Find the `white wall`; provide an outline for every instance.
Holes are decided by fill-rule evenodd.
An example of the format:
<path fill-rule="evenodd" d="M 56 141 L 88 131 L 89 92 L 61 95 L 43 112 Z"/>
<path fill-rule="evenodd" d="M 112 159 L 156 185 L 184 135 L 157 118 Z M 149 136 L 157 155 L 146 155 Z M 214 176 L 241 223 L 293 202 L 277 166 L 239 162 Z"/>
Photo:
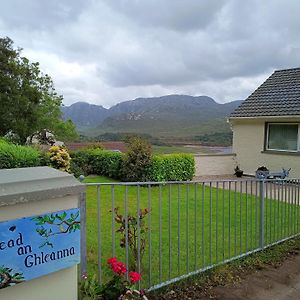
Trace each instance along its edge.
<path fill-rule="evenodd" d="M 236 165 L 235 158 L 235 154 L 213 154 L 215 155 L 209 154 L 211 155 L 195 155 L 195 163 L 196 169 L 195 176 L 200 176 L 223 175 L 230 175 L 234 174 L 234 169 Z"/>
<path fill-rule="evenodd" d="M 287 168 L 291 168 L 290 177 L 300 177 L 300 155 L 293 155 L 286 153 L 270 153 L 264 152 L 265 122 L 292 122 L 290 121 L 300 122 L 300 119 L 272 118 L 265 119 L 261 118 L 253 119 L 243 120 L 239 119 L 231 120 L 231 123 L 233 131 L 233 152 L 236 153 L 236 160 L 241 169 L 248 174 L 255 174 L 256 169 L 261 166 L 266 166 L 271 171 L 281 171 L 282 167 Z"/>

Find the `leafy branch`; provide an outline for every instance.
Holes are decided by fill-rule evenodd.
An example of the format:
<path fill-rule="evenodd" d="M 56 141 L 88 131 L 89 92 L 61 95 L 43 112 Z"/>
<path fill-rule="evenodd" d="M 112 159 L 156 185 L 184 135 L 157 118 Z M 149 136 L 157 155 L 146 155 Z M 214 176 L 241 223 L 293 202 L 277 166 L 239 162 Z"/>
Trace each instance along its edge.
<path fill-rule="evenodd" d="M 13 273 L 13 270 L 9 268 L 2 266 L 0 266 L 0 289 L 2 289 L 12 285 L 20 283 L 24 281 L 24 278 L 22 273 Z"/>
<path fill-rule="evenodd" d="M 67 214 L 68 213 L 64 212 L 60 214 L 55 214 L 40 216 L 31 219 L 35 221 L 37 226 L 36 231 L 40 236 L 46 238 L 46 241 L 39 247 L 41 248 L 47 245 L 53 248 L 53 244 L 49 240 L 50 237 L 61 234 L 71 233 L 76 231 L 80 229 L 80 220 L 77 220 L 79 216 L 79 212 L 73 214 L 72 212 L 69 218 L 67 218 Z"/>

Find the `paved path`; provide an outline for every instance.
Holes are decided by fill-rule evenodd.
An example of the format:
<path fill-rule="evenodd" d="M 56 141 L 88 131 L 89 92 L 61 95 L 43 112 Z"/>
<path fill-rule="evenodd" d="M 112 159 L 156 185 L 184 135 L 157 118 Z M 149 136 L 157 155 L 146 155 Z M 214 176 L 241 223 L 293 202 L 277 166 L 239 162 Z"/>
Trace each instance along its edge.
<path fill-rule="evenodd" d="M 283 262 L 282 265 L 277 268 L 271 266 L 259 271 L 246 275 L 240 283 L 224 287 L 218 287 L 214 288 L 216 299 L 229 300 L 283 300 L 300 300 L 300 254 L 292 256 Z"/>

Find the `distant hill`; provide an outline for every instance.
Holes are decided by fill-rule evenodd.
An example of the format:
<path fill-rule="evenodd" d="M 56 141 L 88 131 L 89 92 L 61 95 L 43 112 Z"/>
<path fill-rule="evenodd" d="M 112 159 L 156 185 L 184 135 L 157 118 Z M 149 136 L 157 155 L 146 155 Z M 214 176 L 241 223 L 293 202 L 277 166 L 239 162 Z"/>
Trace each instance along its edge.
<path fill-rule="evenodd" d="M 202 134 L 209 134 L 217 132 L 229 132 L 229 126 L 226 121 L 226 117 L 243 101 L 235 101 L 223 104 L 218 103 L 213 99 L 206 96 L 170 95 L 166 96 L 149 98 L 138 98 L 134 100 L 122 102 L 107 109 L 100 106 L 79 102 L 67 107 L 63 107 L 64 119 L 70 118 L 79 128 L 85 126 L 85 134 L 92 136 L 96 136 L 108 132 L 116 133 L 121 132 L 144 133 L 150 134 L 157 137 L 187 137 L 198 136 Z"/>
<path fill-rule="evenodd" d="M 98 125 L 107 117 L 108 117 L 108 109 L 98 105 L 91 104 L 84 102 L 77 102 L 69 106 L 62 106 L 62 108 L 63 116 L 64 120 L 69 119 L 71 119 L 75 125 L 79 127 L 83 126 L 88 127 L 94 127 Z"/>

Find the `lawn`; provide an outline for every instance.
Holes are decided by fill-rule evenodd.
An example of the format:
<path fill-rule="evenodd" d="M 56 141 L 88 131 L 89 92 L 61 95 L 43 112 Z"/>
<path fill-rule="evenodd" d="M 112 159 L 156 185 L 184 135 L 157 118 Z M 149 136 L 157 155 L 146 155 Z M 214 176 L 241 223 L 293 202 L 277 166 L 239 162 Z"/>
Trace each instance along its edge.
<path fill-rule="evenodd" d="M 259 247 L 259 224 L 260 204 L 254 190 L 250 194 L 251 188 L 249 183 L 248 194 L 235 191 L 234 183 L 231 191 L 200 184 L 176 184 L 176 185 L 151 186 L 151 200 L 149 204 L 149 192 L 147 187 L 128 187 L 128 214 L 136 214 L 138 206 L 142 208 L 150 207 L 151 213 L 146 217 L 145 221 L 150 230 L 147 234 L 146 248 L 141 267 L 143 280 L 142 287 L 149 287 L 159 283 L 238 255 Z M 264 208 L 265 214 L 265 245 L 299 232 L 299 205 L 291 204 L 282 201 L 266 199 Z M 120 234 L 116 232 L 114 244 L 112 238 L 112 186 L 101 186 L 100 191 L 101 257 L 102 281 L 109 279 L 109 272 L 105 261 L 115 253 L 116 257 L 125 262 L 125 249 L 120 247 Z M 97 237 L 97 187 L 90 185 L 87 189 L 87 229 L 88 267 L 89 273 L 97 273 L 98 254 Z M 125 214 L 125 186 L 114 186 L 114 207 L 119 207 L 122 213 Z M 111 180 L 100 176 L 87 178 L 85 182 L 114 182 Z M 291 190 L 289 197 L 299 204 L 299 186 L 297 195 L 296 189 Z M 137 197 L 138 192 L 140 196 L 138 204 Z M 115 232 L 119 226 L 115 224 Z"/>

